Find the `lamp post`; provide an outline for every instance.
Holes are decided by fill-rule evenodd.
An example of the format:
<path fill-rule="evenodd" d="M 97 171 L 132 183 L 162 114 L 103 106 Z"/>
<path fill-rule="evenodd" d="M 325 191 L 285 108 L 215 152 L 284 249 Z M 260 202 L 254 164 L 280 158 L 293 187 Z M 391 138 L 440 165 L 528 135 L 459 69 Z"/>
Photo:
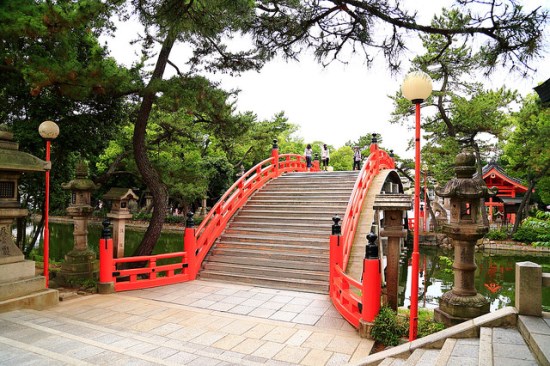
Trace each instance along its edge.
<path fill-rule="evenodd" d="M 428 209 L 428 205 L 427 194 L 428 194 L 427 187 L 428 189 L 427 183 L 428 173 L 428 169 L 427 165 L 423 164 L 424 182 L 424 205 L 423 226 L 423 231 L 426 232 L 427 228 Z"/>
<path fill-rule="evenodd" d="M 409 341 L 415 340 L 417 336 L 418 314 L 418 299 L 419 277 L 419 236 L 420 192 L 420 182 L 421 178 L 420 167 L 420 104 L 428 98 L 432 91 L 432 81 L 429 75 L 420 71 L 408 73 L 403 82 L 401 89 L 403 96 L 414 104 L 416 108 L 415 143 L 415 176 L 414 199 L 414 225 L 413 242 L 412 265 L 411 299 L 410 312 L 410 320 Z"/>
<path fill-rule="evenodd" d="M 46 169 L 45 176 L 45 196 L 44 219 L 44 229 L 43 233 L 44 237 L 43 243 L 44 243 L 43 251 L 44 261 L 44 269 L 45 285 L 47 289 L 49 286 L 49 191 L 50 169 Z M 59 134 L 59 127 L 54 121 L 43 121 L 38 128 L 40 136 L 46 141 L 46 162 L 50 163 L 50 148 L 51 140 L 55 139 Z"/>

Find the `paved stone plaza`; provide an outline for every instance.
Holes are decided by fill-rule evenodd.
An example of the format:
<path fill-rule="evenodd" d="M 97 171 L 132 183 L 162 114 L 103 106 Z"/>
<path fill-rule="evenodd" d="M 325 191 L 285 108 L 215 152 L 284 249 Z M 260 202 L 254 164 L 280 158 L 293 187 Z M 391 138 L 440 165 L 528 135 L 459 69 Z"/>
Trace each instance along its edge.
<path fill-rule="evenodd" d="M 92 295 L 64 301 L 58 306 L 45 311 L 23 310 L 0 314 L 0 365 L 84 365 L 88 364 L 145 365 L 159 364 L 164 365 L 184 364 L 197 365 L 339 365 L 358 361 L 368 355 L 373 345 L 372 341 L 360 338 L 357 333 L 333 308 L 327 295 L 278 290 L 198 280 L 192 282 L 144 290 L 105 295 Z"/>

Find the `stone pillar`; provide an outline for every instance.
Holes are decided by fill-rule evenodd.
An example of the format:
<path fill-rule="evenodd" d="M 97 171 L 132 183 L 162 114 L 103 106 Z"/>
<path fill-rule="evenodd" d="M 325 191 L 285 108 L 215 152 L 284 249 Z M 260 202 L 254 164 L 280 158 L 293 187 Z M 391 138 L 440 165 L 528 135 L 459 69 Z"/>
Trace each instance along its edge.
<path fill-rule="evenodd" d="M 517 262 L 515 268 L 515 305 L 520 315 L 537 316 L 542 316 L 542 267 L 536 263 L 528 262 Z"/>
<path fill-rule="evenodd" d="M 138 196 L 129 188 L 122 188 L 112 187 L 103 197 L 104 200 L 112 201 L 111 210 L 107 215 L 113 224 L 113 254 L 114 258 L 124 258 L 125 231 L 125 221 L 133 216 L 128 210 L 130 200 L 137 200 Z"/>
<path fill-rule="evenodd" d="M 388 243 L 386 252 L 387 264 L 385 277 L 386 279 L 386 293 L 388 304 L 393 310 L 397 311 L 398 305 L 399 264 L 401 249 L 401 243 L 407 234 L 403 224 L 404 213 L 412 208 L 412 196 L 401 194 L 382 194 L 376 196 L 373 206 L 374 210 L 383 210 L 384 214 L 384 226 L 380 231 L 380 237 L 387 237 Z"/>
<path fill-rule="evenodd" d="M 77 164 L 76 171 L 76 177 L 68 183 L 62 184 L 62 188 L 71 191 L 71 201 L 67 211 L 68 215 L 73 218 L 74 226 L 73 234 L 74 240 L 74 246 L 72 250 L 65 255 L 65 262 L 62 264 L 61 269 L 57 282 L 61 285 L 73 285 L 83 280 L 97 278 L 99 267 L 99 263 L 96 257 L 96 253 L 89 248 L 87 239 L 88 229 L 88 221 L 93 211 L 91 204 L 91 192 L 99 187 L 88 178 L 88 167 L 86 163 L 82 161 Z"/>
<path fill-rule="evenodd" d="M 495 194 L 497 190 L 489 190 L 482 179 L 472 178 L 476 170 L 474 153 L 464 151 L 457 155 L 455 162 L 456 177 L 448 182 L 443 189 L 436 188 L 436 195 L 450 199 L 450 222 L 443 225 L 443 231 L 453 240 L 454 248 L 454 260 L 453 264 L 454 278 L 454 284 L 452 290 L 445 293 L 440 300 L 439 307 L 435 309 L 435 319 L 449 326 L 480 316 L 489 312 L 489 301 L 483 296 L 477 293 L 475 286 L 475 272 L 477 267 L 475 263 L 475 247 L 477 240 L 485 235 L 488 231 L 488 226 L 484 225 L 481 215 L 480 198 L 488 198 Z"/>

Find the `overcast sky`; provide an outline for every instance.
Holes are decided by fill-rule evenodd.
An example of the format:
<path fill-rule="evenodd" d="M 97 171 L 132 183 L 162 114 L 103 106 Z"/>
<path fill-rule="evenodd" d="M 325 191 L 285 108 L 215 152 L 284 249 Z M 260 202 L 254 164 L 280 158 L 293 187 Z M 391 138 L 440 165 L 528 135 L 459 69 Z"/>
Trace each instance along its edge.
<path fill-rule="evenodd" d="M 373 66 L 368 69 L 361 57 L 352 58 L 347 65 L 335 62 L 324 68 L 316 62 L 310 54 L 302 54 L 299 61 L 286 62 L 279 58 L 268 63 L 259 73 L 254 71 L 246 72 L 239 76 L 219 75 L 207 75 L 213 80 L 220 81 L 222 89 L 241 89 L 236 104 L 238 111 L 251 111 L 257 114 L 259 120 L 272 119 L 276 113 L 284 111 L 290 122 L 299 126 L 299 130 L 296 135 L 302 137 L 305 142 L 322 141 L 337 148 L 350 140 L 355 140 L 360 136 L 374 131 L 382 134 L 383 146 L 405 157 L 413 157 L 413 152 L 407 149 L 408 140 L 415 134 L 411 129 L 414 123 L 413 116 L 407 126 L 392 125 L 388 122 L 393 106 L 388 96 L 399 90 L 403 78 L 408 69 L 410 59 L 423 52 L 415 36 L 410 37 L 410 52 L 404 55 L 402 73 L 393 76 L 386 68 L 383 55 L 378 55 Z M 523 95 L 534 92 L 532 88 L 550 77 L 550 62 L 542 60 L 533 65 L 539 70 L 528 78 L 523 78 L 518 75 L 510 74 L 503 70 L 492 76 L 490 80 L 480 79 L 488 88 L 495 88 L 504 85 L 516 89 Z M 128 65 L 137 58 L 129 45 L 129 41 L 135 38 L 139 24 L 120 24 L 114 39 L 107 41 L 112 54 L 118 61 Z M 171 54 L 170 59 L 183 69 L 180 59 L 185 59 L 185 51 L 177 44 Z M 426 21 L 436 9 L 426 10 L 424 5 L 420 21 Z M 430 2 L 431 6 L 441 6 L 449 0 L 437 2 Z M 167 66 L 167 74 L 174 74 L 172 67 Z M 439 87 L 436 83 L 434 89 Z"/>

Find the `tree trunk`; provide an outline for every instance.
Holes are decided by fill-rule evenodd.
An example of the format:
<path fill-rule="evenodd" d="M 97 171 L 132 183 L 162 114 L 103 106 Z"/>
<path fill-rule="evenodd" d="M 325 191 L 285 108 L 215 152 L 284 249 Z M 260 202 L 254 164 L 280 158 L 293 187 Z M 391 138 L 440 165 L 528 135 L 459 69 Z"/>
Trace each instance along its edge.
<path fill-rule="evenodd" d="M 429 197 L 428 192 L 424 192 L 424 187 L 421 187 L 423 193 L 425 193 L 427 210 L 430 216 L 433 223 L 434 231 L 437 231 L 438 227 L 438 223 L 435 215 L 431 206 L 431 201 Z M 397 170 L 407 178 L 410 182 L 414 184 L 414 179 L 406 172 L 401 168 L 400 167 L 396 167 Z"/>
<path fill-rule="evenodd" d="M 430 200 L 428 192 L 424 192 L 426 199 L 426 204 L 427 210 L 433 223 L 434 232 L 435 230 L 436 232 L 438 228 L 438 224 L 437 219 L 431 205 L 431 200 Z"/>
<path fill-rule="evenodd" d="M 476 158 L 476 163 L 477 175 L 480 180 L 483 180 L 483 176 L 481 162 L 481 158 L 478 144 L 474 141 L 473 140 L 472 145 L 474 149 Z M 483 196 L 479 201 L 480 208 L 481 214 L 482 222 L 484 226 L 489 226 L 489 222 L 486 208 L 485 207 L 485 199 Z"/>
<path fill-rule="evenodd" d="M 25 257 L 29 257 L 30 253 L 35 246 L 36 242 L 37 242 L 44 225 L 45 221 L 45 216 L 41 214 L 41 218 L 40 221 L 35 229 L 31 242 L 27 245 L 25 247 L 24 253 Z"/>
<path fill-rule="evenodd" d="M 525 210 L 529 202 L 531 195 L 533 188 L 534 190 L 535 183 L 535 179 L 531 178 L 529 181 L 528 189 L 523 198 L 517 213 L 516 217 L 512 231 L 512 234 L 516 233 L 517 230 L 520 224 L 524 217 L 526 217 Z"/>
<path fill-rule="evenodd" d="M 158 80 L 161 80 L 168 61 L 169 55 L 176 39 L 172 32 L 168 32 L 160 51 L 154 71 L 147 87 L 144 91 L 142 101 L 134 129 L 133 142 L 134 157 L 139 171 L 153 198 L 153 204 L 154 208 L 152 218 L 141 242 L 134 252 L 134 256 L 147 255 L 151 255 L 161 233 L 168 206 L 168 190 L 162 181 L 160 175 L 155 169 L 148 158 L 145 139 L 146 137 L 146 128 L 155 97 L 154 83 Z"/>

